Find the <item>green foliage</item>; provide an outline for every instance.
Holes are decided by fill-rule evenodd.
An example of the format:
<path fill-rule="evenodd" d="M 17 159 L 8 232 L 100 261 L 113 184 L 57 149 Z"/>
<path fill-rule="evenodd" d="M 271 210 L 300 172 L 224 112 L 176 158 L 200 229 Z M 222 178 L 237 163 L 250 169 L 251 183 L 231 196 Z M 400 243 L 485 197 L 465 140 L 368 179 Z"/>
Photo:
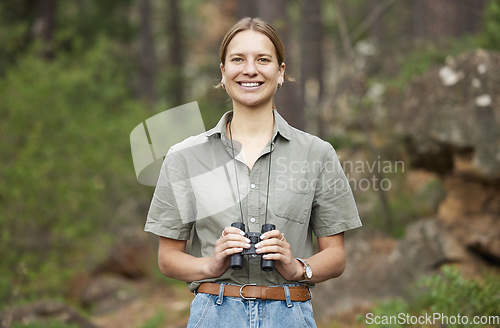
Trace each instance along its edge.
<path fill-rule="evenodd" d="M 448 316 L 454 316 L 458 313 L 471 319 L 475 316 L 494 316 L 500 314 L 500 281 L 497 276 L 490 274 L 486 275 L 483 281 L 464 279 L 456 268 L 449 266 L 445 266 L 442 271 L 442 275 L 435 275 L 422 279 L 421 285 L 429 290 L 421 298 L 421 306 L 433 313 L 442 313 Z M 449 325 L 450 328 L 460 326 Z"/>
<path fill-rule="evenodd" d="M 34 297 L 48 291 L 60 291 L 74 271 L 85 267 L 83 251 L 98 255 L 105 241 L 105 237 L 112 229 L 124 224 L 125 216 L 116 212 L 119 206 L 131 198 L 144 197 L 148 191 L 138 185 L 134 172 L 129 149 L 129 133 L 135 126 L 149 116 L 141 105 L 133 100 L 127 74 L 120 60 L 120 48 L 114 48 L 106 38 L 101 38 L 94 47 L 70 56 L 61 55 L 50 63 L 37 58 L 35 49 L 18 60 L 18 65 L 8 70 L 4 79 L 0 81 L 0 132 L 2 169 L 0 173 L 0 203 L 1 211 L 0 256 L 2 263 L 0 270 L 0 303 L 12 297 Z"/>
<path fill-rule="evenodd" d="M 166 315 L 164 310 L 160 310 L 155 316 L 149 319 L 143 324 L 139 327 L 142 328 L 157 328 L 164 327 L 165 325 Z"/>
<path fill-rule="evenodd" d="M 370 320 L 377 317 L 380 318 L 396 318 L 402 313 L 409 313 L 409 304 L 401 299 L 394 299 L 389 301 L 382 303 L 371 312 L 372 316 L 368 316 L 364 317 L 358 316 L 357 318 L 358 322 L 364 322 L 366 320 Z M 369 327 L 392 328 L 402 328 L 406 326 L 402 324 L 397 320 L 393 320 L 392 322 L 388 319 L 391 323 L 385 324 L 385 323 L 369 325 Z M 370 323 L 370 321 L 366 321 L 366 322 Z"/>
<path fill-rule="evenodd" d="M 411 325 L 408 321 L 407 317 L 423 317 L 438 314 L 442 317 L 455 317 L 459 314 L 469 320 L 467 327 L 491 327 L 495 325 L 474 325 L 472 321 L 475 316 L 498 316 L 500 309 L 500 281 L 497 276 L 491 273 L 487 274 L 480 280 L 464 279 L 456 268 L 452 266 L 444 266 L 441 273 L 422 278 L 413 290 L 413 295 L 418 295 L 415 302 L 410 302 L 398 299 L 384 302 L 372 310 L 370 318 L 378 317 L 380 324 L 366 321 L 366 317 L 358 317 L 358 321 L 370 323 L 369 327 L 392 328 L 415 327 L 430 327 L 424 324 Z M 447 328 L 464 327 L 462 323 L 453 324 L 449 318 Z M 389 324 L 382 323 L 384 317 L 387 321 L 391 317 L 395 319 Z M 442 319 L 437 319 L 433 323 L 440 324 Z"/>
<path fill-rule="evenodd" d="M 500 0 L 490 0 L 485 10 L 484 15 L 484 31 L 481 36 L 481 46 L 487 49 L 495 50 L 500 52 Z"/>
<path fill-rule="evenodd" d="M 421 44 L 409 53 L 403 53 L 396 57 L 396 63 L 400 68 L 397 76 L 386 81 L 389 88 L 394 88 L 398 90 L 402 89 L 414 78 L 420 76 L 432 68 L 444 64 L 445 60 L 448 56 L 456 56 L 466 51 L 470 51 L 479 47 L 479 42 L 477 37 L 471 36 L 456 39 L 433 41 L 421 41 Z"/>
<path fill-rule="evenodd" d="M 12 328 L 79 328 L 80 326 L 76 324 L 70 324 L 64 323 L 56 320 L 53 320 L 49 321 L 39 321 L 27 324 L 17 323 L 13 324 Z"/>

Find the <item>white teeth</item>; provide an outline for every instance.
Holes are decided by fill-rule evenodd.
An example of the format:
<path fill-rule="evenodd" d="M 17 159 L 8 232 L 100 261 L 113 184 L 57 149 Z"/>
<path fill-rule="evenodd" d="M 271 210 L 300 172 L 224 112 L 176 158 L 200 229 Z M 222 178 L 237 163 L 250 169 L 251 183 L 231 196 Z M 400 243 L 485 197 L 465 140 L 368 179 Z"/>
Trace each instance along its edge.
<path fill-rule="evenodd" d="M 242 86 L 247 87 L 256 87 L 260 85 L 259 83 L 241 83 Z"/>

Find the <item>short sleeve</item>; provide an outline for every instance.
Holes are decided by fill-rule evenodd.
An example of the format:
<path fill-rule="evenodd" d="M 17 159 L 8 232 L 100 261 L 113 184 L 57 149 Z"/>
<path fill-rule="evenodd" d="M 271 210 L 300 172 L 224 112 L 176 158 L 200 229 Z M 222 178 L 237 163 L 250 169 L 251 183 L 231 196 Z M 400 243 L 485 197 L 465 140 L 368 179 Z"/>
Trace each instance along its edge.
<path fill-rule="evenodd" d="M 311 218 L 312 229 L 317 237 L 323 237 L 333 235 L 362 226 L 349 182 L 343 170 L 335 151 L 329 143 L 328 145 L 316 186 L 312 207 Z"/>
<path fill-rule="evenodd" d="M 162 165 L 155 191 L 153 195 L 144 230 L 164 237 L 181 240 L 188 240 L 190 236 L 190 231 L 196 215 L 193 197 L 187 172 L 187 168 L 183 160 L 175 153 L 168 153 Z"/>

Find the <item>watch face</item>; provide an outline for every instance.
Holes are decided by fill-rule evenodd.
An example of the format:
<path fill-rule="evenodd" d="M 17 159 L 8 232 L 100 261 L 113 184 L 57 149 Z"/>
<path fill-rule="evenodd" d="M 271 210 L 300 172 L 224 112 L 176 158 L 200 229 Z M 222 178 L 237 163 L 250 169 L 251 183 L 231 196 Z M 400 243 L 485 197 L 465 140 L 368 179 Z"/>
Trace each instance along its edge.
<path fill-rule="evenodd" d="M 307 277 L 309 280 L 312 276 L 312 270 L 310 266 L 306 266 L 305 271 Z"/>

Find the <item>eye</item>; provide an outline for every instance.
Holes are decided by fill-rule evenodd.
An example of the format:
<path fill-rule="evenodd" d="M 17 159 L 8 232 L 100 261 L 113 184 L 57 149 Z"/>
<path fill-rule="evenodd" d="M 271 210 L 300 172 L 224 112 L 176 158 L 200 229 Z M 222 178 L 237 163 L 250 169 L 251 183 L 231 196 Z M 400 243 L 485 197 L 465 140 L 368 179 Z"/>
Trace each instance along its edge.
<path fill-rule="evenodd" d="M 266 63 L 271 62 L 271 60 L 267 58 L 259 58 L 258 60 L 259 62 L 263 62 Z"/>
<path fill-rule="evenodd" d="M 243 61 L 243 59 L 239 57 L 235 57 L 230 60 L 233 62 L 239 62 Z"/>

